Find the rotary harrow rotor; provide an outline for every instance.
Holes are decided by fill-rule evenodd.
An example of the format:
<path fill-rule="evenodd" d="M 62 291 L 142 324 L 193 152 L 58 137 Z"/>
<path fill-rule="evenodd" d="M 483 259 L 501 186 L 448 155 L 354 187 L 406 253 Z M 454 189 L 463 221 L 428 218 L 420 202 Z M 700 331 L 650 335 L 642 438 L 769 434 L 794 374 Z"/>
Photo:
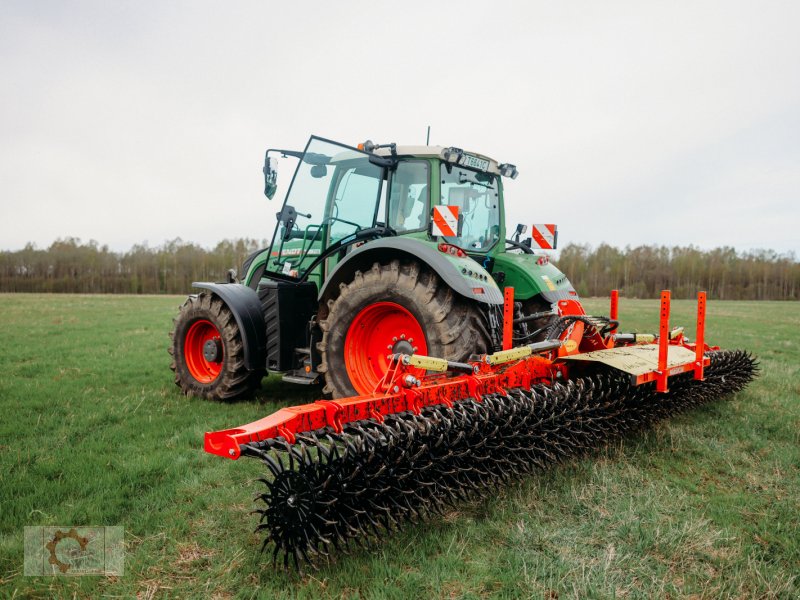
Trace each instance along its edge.
<path fill-rule="evenodd" d="M 579 303 L 563 303 L 558 338 L 482 356 L 464 364 L 428 357 L 393 355 L 390 368 L 374 394 L 281 409 L 269 417 L 242 427 L 206 434 L 206 451 L 231 458 L 246 456 L 262 460 L 267 471 L 258 497 L 259 530 L 266 534 L 262 549 L 271 553 L 273 562 L 298 569 L 335 554 L 382 540 L 408 522 L 417 522 L 458 503 L 484 497 L 516 478 L 598 449 L 611 440 L 648 427 L 665 418 L 742 390 L 757 373 L 757 363 L 749 353 L 707 347 L 702 341 L 705 304 L 703 295 L 698 308 L 698 341 L 692 345 L 679 330 L 668 330 L 669 294 L 663 295 L 661 329 L 654 343 L 636 344 L 621 334 L 615 338 L 616 318 L 600 320 L 583 318 Z M 428 375 L 420 378 L 410 375 L 409 371 L 427 370 Z M 571 350 L 569 340 L 578 340 Z"/>

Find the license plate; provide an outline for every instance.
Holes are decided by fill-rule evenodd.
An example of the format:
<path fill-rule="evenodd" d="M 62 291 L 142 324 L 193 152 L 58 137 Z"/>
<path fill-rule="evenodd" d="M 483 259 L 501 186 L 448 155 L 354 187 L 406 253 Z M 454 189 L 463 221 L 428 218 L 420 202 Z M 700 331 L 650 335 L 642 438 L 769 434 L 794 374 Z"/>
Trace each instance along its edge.
<path fill-rule="evenodd" d="M 469 167 L 477 169 L 484 171 L 488 170 L 489 166 L 489 161 L 484 159 L 479 158 L 468 154 L 463 154 L 460 163 L 464 166 Z"/>

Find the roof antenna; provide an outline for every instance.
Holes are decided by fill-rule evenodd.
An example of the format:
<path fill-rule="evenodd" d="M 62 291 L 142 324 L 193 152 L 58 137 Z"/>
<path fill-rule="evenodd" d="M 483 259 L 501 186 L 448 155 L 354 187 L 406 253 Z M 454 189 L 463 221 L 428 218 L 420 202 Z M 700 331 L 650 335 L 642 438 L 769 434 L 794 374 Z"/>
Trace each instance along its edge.
<path fill-rule="evenodd" d="M 430 125 L 428 125 L 427 129 L 426 146 L 430 145 Z"/>

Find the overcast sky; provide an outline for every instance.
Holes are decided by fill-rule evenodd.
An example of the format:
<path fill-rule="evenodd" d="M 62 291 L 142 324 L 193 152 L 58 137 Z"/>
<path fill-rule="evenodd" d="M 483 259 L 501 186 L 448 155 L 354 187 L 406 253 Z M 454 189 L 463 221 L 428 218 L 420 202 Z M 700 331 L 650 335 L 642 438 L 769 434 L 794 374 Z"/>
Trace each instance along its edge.
<path fill-rule="evenodd" d="M 772 2 L 404 2 L 47 2 L 3 0 L 0 13 L 0 249 L 16 249 L 31 241 L 44 248 L 58 237 L 75 236 L 121 250 L 145 241 L 152 246 L 177 236 L 209 246 L 226 237 L 270 238 L 279 206 L 263 197 L 262 162 L 266 147 L 302 148 L 311 133 L 355 144 L 368 138 L 379 142 L 424 143 L 426 125 L 432 126 L 431 143 L 470 149 L 519 166 L 520 178 L 506 185 L 507 223 L 556 222 L 561 242 L 719 246 L 800 251 L 800 1 Z M 289 184 L 285 170 L 279 183 Z"/>

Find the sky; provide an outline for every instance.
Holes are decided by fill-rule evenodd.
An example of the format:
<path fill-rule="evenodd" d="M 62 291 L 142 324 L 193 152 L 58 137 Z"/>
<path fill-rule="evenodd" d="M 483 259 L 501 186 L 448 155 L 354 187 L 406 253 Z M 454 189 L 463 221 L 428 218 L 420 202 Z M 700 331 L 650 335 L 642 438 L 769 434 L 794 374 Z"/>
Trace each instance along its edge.
<path fill-rule="evenodd" d="M 230 2 L 54 2 L 4 0 L 0 12 L 0 249 L 19 249 L 29 242 L 44 247 L 69 235 L 124 250 L 144 241 L 152 247 L 177 237 L 211 247 L 223 238 L 270 238 L 280 204 L 263 197 L 262 158 L 267 147 L 302 149 L 312 133 L 354 145 L 364 140 L 422 145 L 429 124 L 432 143 L 469 149 L 518 166 L 520 177 L 506 183 L 507 224 L 558 223 L 560 243 L 629 245 L 656 244 L 800 252 L 800 2 L 580 2 L 288 1 Z M 279 188 L 288 185 L 289 173 L 281 172 Z"/>

